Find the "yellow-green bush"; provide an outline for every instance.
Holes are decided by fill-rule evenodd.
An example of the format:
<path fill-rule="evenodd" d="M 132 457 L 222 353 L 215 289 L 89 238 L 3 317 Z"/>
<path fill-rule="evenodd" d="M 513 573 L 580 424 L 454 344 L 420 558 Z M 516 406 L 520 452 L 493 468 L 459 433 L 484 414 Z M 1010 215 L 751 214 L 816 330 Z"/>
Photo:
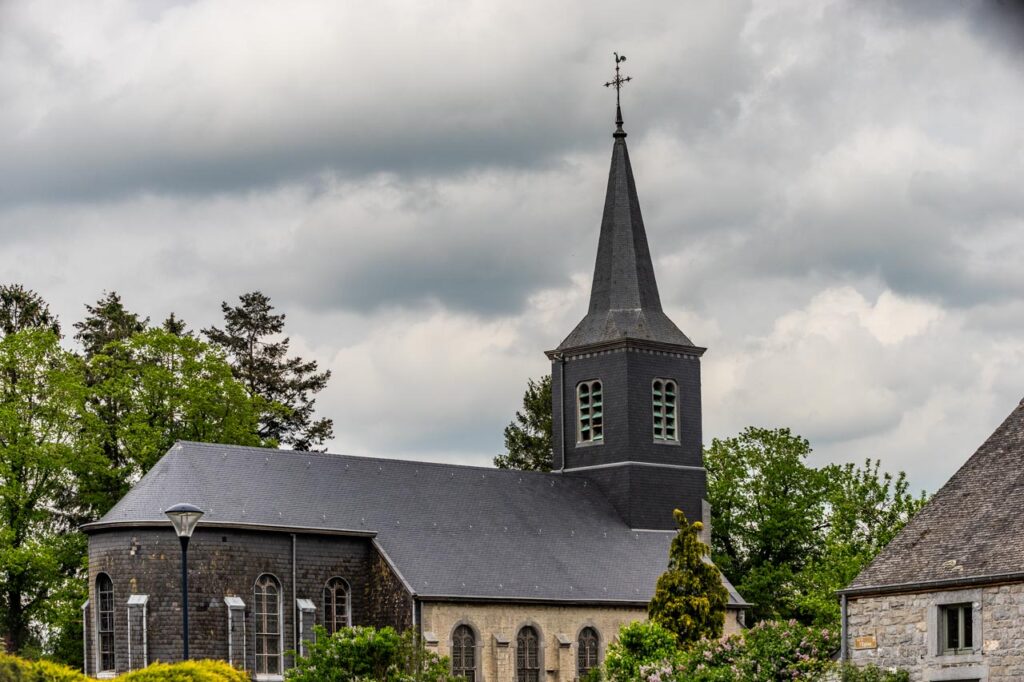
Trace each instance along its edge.
<path fill-rule="evenodd" d="M 249 676 L 222 661 L 202 660 L 173 664 L 155 663 L 144 669 L 132 672 L 117 679 L 121 682 L 250 682 Z"/>
<path fill-rule="evenodd" d="M 48 661 L 32 661 L 0 653 L 0 682 L 88 682 L 87 678 L 81 673 L 71 668 Z"/>

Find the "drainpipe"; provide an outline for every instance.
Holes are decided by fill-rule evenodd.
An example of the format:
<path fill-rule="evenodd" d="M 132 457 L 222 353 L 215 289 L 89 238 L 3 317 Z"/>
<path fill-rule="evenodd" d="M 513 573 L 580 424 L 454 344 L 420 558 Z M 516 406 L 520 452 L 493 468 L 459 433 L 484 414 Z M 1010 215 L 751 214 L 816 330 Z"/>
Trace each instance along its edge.
<path fill-rule="evenodd" d="M 296 545 L 297 541 L 296 534 L 291 533 L 292 549 L 292 559 L 291 563 L 292 575 L 292 600 L 293 622 L 293 651 L 298 652 L 298 619 L 301 617 L 298 610 L 297 599 L 296 557 Z"/>
<path fill-rule="evenodd" d="M 87 610 L 90 602 L 87 599 L 81 608 L 82 613 L 83 635 L 83 674 L 88 675 L 88 666 L 89 662 L 88 651 L 88 636 L 89 632 L 88 625 Z"/>
<path fill-rule="evenodd" d="M 848 647 L 847 643 L 848 633 L 848 624 L 847 595 L 842 593 L 841 598 L 841 639 L 840 662 L 843 663 L 847 661 L 848 653 Z"/>

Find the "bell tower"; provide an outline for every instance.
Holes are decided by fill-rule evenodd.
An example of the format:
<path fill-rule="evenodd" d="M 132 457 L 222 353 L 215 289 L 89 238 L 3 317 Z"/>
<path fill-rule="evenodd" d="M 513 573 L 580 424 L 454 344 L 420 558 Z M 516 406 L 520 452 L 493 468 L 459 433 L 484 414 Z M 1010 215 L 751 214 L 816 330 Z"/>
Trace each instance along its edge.
<path fill-rule="evenodd" d="M 552 364 L 554 471 L 588 477 L 600 487 L 632 529 L 674 529 L 673 509 L 682 509 L 691 522 L 705 517 L 706 477 L 702 457 L 700 359 L 706 349 L 698 347 L 663 313 L 626 143 L 621 108 L 618 104 L 612 155 L 588 313 L 556 349 L 546 352 Z M 616 55 L 616 78 L 608 84 L 618 91 L 630 79 L 619 76 L 619 63 L 625 59 Z"/>

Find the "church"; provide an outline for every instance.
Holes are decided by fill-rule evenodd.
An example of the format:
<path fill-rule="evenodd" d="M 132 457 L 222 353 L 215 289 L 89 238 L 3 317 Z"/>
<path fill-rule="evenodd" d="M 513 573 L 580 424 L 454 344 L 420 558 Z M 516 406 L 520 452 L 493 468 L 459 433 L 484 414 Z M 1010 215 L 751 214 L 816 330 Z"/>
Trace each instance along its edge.
<path fill-rule="evenodd" d="M 453 672 L 472 682 L 563 682 L 579 679 L 602 661 L 609 641 L 630 621 L 643 620 L 675 532 L 673 509 L 705 522 L 706 541 L 711 533 L 703 462 L 700 363 L 703 352 L 663 313 L 626 143 L 619 106 L 589 309 L 583 319 L 555 349 L 547 352 L 552 368 L 553 472 L 545 473 L 179 441 L 101 520 L 87 524 L 89 598 L 83 607 L 85 673 L 103 678 L 182 656 L 181 548 L 164 510 L 183 502 L 205 512 L 188 546 L 190 657 L 226 660 L 260 680 L 280 680 L 292 662 L 291 651 L 303 651 L 317 624 L 329 632 L 356 624 L 417 630 L 428 648 L 450 658 Z M 729 583 L 725 633 L 739 631 L 747 604 Z"/>

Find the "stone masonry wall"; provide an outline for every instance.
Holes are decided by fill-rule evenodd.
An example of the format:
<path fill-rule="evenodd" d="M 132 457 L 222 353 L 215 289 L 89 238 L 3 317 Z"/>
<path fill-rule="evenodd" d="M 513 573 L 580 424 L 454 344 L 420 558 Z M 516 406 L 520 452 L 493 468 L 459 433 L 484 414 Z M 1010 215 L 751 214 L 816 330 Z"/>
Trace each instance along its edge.
<path fill-rule="evenodd" d="M 201 524 L 189 544 L 190 651 L 193 658 L 228 659 L 227 614 L 224 596 L 238 596 L 245 602 L 245 669 L 253 670 L 254 633 L 252 627 L 253 585 L 264 572 L 274 575 L 281 584 L 284 651 L 295 648 L 295 597 L 310 599 L 317 608 L 316 623 L 322 623 L 323 589 L 328 579 L 339 575 L 351 585 L 352 611 L 354 624 L 370 623 L 368 567 L 372 549 L 368 538 L 296 534 L 295 539 L 295 587 L 292 582 L 292 535 L 281 532 L 260 532 L 204 528 Z M 116 529 L 92 534 L 89 543 L 89 583 L 90 589 L 89 672 L 96 673 L 95 625 L 96 621 L 96 577 L 101 572 L 107 573 L 113 581 L 115 613 L 115 660 L 118 674 L 128 669 L 128 611 L 126 602 L 130 594 L 148 594 L 147 619 L 148 660 L 173 662 L 181 659 L 180 543 L 169 526 L 165 529 Z M 141 665 L 140 652 L 132 650 L 133 666 Z M 240 651 L 232 655 L 241 664 Z"/>
<path fill-rule="evenodd" d="M 912 682 L 975 680 L 982 682 L 1006 682 L 1024 680 L 1024 584 L 1016 584 L 968 589 L 850 599 L 848 606 L 848 646 L 851 660 L 859 664 L 873 663 L 883 667 L 898 667 L 910 671 Z M 954 655 L 942 655 L 940 651 L 940 606 L 970 603 L 973 608 L 973 651 Z"/>

